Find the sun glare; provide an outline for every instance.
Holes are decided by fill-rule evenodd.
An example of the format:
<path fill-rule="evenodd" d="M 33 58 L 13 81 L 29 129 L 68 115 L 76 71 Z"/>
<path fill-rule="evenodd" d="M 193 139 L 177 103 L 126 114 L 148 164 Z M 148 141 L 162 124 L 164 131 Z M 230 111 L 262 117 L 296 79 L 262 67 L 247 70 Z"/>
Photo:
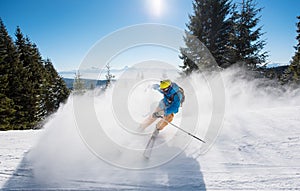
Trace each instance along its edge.
<path fill-rule="evenodd" d="M 163 7 L 163 0 L 148 0 L 148 4 L 151 6 L 149 6 L 151 14 L 156 17 L 158 17 L 162 15 Z"/>

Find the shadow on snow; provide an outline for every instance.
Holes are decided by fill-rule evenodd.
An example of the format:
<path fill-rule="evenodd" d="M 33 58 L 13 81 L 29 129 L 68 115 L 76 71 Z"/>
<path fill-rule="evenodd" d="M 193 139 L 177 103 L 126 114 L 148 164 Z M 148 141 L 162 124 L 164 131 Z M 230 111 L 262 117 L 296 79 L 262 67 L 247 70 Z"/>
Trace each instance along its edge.
<path fill-rule="evenodd" d="M 9 180 L 4 185 L 3 189 L 6 190 L 17 189 L 30 190 L 35 189 L 39 190 L 54 189 L 99 190 L 149 190 L 153 191 L 157 190 L 206 190 L 206 188 L 200 168 L 199 162 L 192 158 L 186 156 L 183 151 L 181 154 L 166 164 L 154 168 L 142 170 L 128 170 L 115 167 L 103 162 L 99 165 L 84 168 L 85 170 L 80 172 L 80 175 L 75 169 L 73 176 L 63 175 L 61 179 L 55 175 L 51 174 L 48 176 L 39 177 L 35 172 L 33 163 L 28 156 L 29 153 L 26 154 L 17 168 Z M 173 147 L 169 149 L 179 149 Z M 60 171 L 60 169 L 56 169 L 56 171 Z"/>

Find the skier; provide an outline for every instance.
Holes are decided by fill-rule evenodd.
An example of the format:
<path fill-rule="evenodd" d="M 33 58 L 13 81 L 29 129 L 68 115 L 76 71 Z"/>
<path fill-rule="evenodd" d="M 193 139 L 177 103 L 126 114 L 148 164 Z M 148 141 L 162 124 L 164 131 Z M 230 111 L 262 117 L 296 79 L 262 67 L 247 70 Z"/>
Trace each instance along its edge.
<path fill-rule="evenodd" d="M 168 123 L 172 121 L 174 117 L 174 114 L 178 112 L 179 108 L 184 100 L 184 94 L 183 89 L 176 84 L 176 83 L 172 82 L 169 80 L 163 80 L 159 84 L 155 84 L 153 85 L 153 89 L 157 90 L 164 95 L 164 98 L 160 101 L 158 106 L 153 114 L 148 117 L 141 125 L 142 130 L 146 128 L 159 118 L 163 118 L 156 124 L 156 128 L 153 134 L 153 136 L 157 136 L 160 130 L 162 130 L 166 125 L 167 127 Z"/>

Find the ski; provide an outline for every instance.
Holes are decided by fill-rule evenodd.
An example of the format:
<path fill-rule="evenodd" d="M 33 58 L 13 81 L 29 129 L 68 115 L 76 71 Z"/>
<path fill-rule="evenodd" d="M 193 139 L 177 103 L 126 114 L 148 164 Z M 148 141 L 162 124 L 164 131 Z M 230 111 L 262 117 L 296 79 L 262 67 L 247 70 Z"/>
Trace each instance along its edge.
<path fill-rule="evenodd" d="M 154 145 L 154 143 L 159 131 L 156 129 L 155 130 L 151 136 L 147 144 L 144 152 L 143 155 L 146 159 L 149 159 L 151 155 L 152 149 Z"/>

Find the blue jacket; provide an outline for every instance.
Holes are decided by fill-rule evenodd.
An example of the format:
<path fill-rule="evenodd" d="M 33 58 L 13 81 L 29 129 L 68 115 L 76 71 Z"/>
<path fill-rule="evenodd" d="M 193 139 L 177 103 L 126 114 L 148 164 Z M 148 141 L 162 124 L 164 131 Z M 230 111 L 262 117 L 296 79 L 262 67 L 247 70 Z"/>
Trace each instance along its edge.
<path fill-rule="evenodd" d="M 173 113 L 177 113 L 181 104 L 182 96 L 182 95 L 179 91 L 179 87 L 176 83 L 172 83 L 170 89 L 166 92 L 164 92 L 158 88 L 158 91 L 164 95 L 164 97 L 162 101 L 164 106 L 160 105 L 160 107 L 164 109 L 165 116 Z"/>

